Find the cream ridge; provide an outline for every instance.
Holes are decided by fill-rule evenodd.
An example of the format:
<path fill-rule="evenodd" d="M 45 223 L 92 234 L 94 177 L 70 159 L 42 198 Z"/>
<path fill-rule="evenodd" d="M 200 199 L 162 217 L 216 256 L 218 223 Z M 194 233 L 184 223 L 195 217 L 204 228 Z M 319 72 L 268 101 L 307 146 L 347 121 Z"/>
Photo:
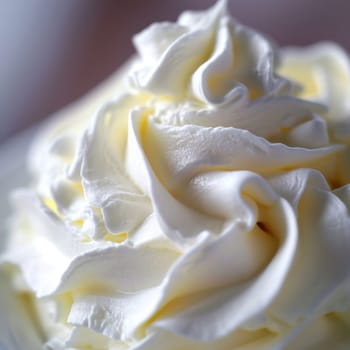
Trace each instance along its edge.
<path fill-rule="evenodd" d="M 323 43 L 307 48 L 279 48 L 263 35 L 239 23 L 228 14 L 226 1 L 221 0 L 206 11 L 182 13 L 176 23 L 155 23 L 134 37 L 137 54 L 95 99 L 91 96 L 45 127 L 38 136 L 27 159 L 32 175 L 32 186 L 14 191 L 12 198 L 14 208 L 8 245 L 1 257 L 0 305 L 7 305 L 12 319 L 0 341 L 6 349 L 95 350 L 273 350 L 348 349 L 350 342 L 350 164 L 349 142 L 350 138 L 350 69 L 348 55 L 334 43 Z M 0 324 L 5 323 L 6 315 L 0 315 Z"/>

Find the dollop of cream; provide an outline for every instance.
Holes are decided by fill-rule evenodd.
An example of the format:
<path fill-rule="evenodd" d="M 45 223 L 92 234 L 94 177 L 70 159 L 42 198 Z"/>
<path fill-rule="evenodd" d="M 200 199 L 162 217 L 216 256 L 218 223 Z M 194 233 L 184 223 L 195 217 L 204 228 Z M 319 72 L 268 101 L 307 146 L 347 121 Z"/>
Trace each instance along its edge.
<path fill-rule="evenodd" d="M 184 12 L 175 23 L 156 23 L 134 37 L 138 54 L 101 94 L 93 95 L 49 124 L 37 139 L 28 158 L 34 181 L 31 187 L 16 191 L 12 197 L 14 212 L 9 245 L 1 258 L 8 279 L 23 279 L 21 287 L 31 298 L 23 312 L 36 320 L 36 333 L 31 338 L 22 332 L 22 323 L 12 322 L 12 334 L 18 334 L 17 343 L 28 344 L 30 338 L 54 350 L 73 349 L 194 350 L 331 349 L 345 349 L 350 343 L 350 215 L 350 182 L 348 129 L 350 124 L 348 93 L 350 89 L 349 59 L 336 44 L 324 44 L 310 48 L 280 50 L 264 36 L 240 24 L 228 14 L 226 1 L 220 1 L 205 12 Z"/>

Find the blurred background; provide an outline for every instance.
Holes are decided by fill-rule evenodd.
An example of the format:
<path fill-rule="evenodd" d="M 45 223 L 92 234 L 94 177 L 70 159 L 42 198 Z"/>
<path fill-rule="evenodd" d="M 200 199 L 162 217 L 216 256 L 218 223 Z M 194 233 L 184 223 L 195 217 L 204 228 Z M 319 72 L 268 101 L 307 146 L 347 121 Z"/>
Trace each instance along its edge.
<path fill-rule="evenodd" d="M 150 0 L 144 1 L 132 0 L 0 0 L 0 145 L 13 135 L 33 125 L 81 96 L 106 78 L 134 52 L 131 42 L 131 36 L 152 22 L 166 20 L 174 21 L 180 12 L 186 9 L 204 9 L 213 4 L 215 0 Z M 241 22 L 267 34 L 282 46 L 291 45 L 306 45 L 322 40 L 335 41 L 350 50 L 350 24 L 349 20 L 350 0 L 231 0 L 229 3 L 231 14 Z"/>

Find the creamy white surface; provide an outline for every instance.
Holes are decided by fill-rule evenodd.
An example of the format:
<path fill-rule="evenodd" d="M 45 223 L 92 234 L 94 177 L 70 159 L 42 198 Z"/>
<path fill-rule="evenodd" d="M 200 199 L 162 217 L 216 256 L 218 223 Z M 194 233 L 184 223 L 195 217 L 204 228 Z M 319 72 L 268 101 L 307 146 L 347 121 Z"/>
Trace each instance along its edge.
<path fill-rule="evenodd" d="M 13 194 L 14 212 L 10 244 L 2 258 L 5 267 L 18 266 L 29 294 L 34 293 L 41 337 L 53 349 L 148 349 L 224 349 L 247 350 L 276 349 L 345 349 L 350 343 L 349 295 L 350 207 L 349 150 L 345 133 L 340 136 L 334 120 L 349 126 L 346 88 L 350 89 L 347 55 L 334 45 L 283 52 L 280 61 L 279 50 L 260 34 L 237 23 L 227 12 L 225 1 L 220 1 L 208 11 L 183 13 L 177 22 L 154 24 L 136 36 L 134 42 L 139 55 L 96 99 L 87 100 L 48 126 L 34 144 L 29 160 L 34 184 Z M 299 70 L 318 73 L 322 78 L 308 78 L 312 88 L 302 90 Z M 21 332 L 20 323 L 13 332 Z"/>

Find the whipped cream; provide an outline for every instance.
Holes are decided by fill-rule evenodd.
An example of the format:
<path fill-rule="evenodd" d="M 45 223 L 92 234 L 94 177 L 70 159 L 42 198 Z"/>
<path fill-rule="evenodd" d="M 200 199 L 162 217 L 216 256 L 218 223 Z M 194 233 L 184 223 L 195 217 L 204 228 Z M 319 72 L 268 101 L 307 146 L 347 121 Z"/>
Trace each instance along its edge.
<path fill-rule="evenodd" d="M 9 245 L 1 258 L 6 275 L 19 295 L 28 295 L 21 324 L 13 322 L 12 334 L 20 348 L 37 349 L 38 342 L 50 349 L 131 349 L 135 350 L 208 349 L 252 350 L 271 349 L 346 349 L 350 343 L 350 274 L 349 270 L 350 234 L 349 104 L 350 74 L 348 57 L 337 45 L 327 43 L 304 49 L 279 49 L 264 36 L 240 24 L 228 14 L 226 1 L 220 1 L 206 12 L 184 12 L 175 23 L 155 23 L 134 37 L 137 54 L 98 96 L 89 98 L 46 127 L 36 141 L 28 158 L 34 184 L 13 194 L 14 214 Z M 25 322 L 31 323 L 31 336 L 21 336 Z"/>

